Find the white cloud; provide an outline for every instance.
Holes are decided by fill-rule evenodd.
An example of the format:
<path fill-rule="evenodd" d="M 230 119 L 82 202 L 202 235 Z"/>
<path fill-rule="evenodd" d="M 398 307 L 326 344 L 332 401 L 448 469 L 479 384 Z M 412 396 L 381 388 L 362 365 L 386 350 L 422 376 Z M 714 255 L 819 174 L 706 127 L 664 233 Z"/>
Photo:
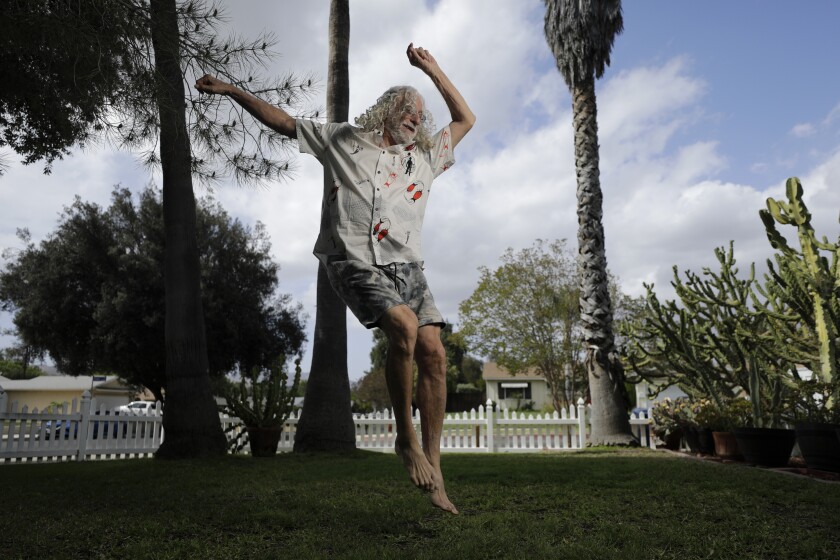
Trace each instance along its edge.
<path fill-rule="evenodd" d="M 790 132 L 793 136 L 800 138 L 807 137 L 813 135 L 816 131 L 816 127 L 811 123 L 801 123 L 795 125 Z"/>
<path fill-rule="evenodd" d="M 840 118 L 840 102 L 833 107 L 833 108 L 828 114 L 825 118 L 822 123 L 825 126 L 829 126 L 839 118 Z"/>

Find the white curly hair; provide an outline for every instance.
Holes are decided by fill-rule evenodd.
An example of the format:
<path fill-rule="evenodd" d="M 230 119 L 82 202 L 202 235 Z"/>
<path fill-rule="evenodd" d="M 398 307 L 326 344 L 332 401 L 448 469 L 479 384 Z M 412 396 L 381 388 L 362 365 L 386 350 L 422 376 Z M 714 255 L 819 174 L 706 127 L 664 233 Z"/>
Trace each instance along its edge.
<path fill-rule="evenodd" d="M 418 147 L 424 150 L 430 150 L 432 146 L 432 137 L 434 133 L 434 126 L 432 115 L 427 111 L 424 99 L 416 89 L 410 86 L 401 85 L 390 88 L 377 99 L 376 103 L 355 119 L 355 124 L 367 132 L 379 131 L 384 132 L 388 127 L 390 119 L 399 119 L 403 113 L 416 113 L 416 99 L 420 99 L 423 110 L 420 123 L 413 141 Z"/>

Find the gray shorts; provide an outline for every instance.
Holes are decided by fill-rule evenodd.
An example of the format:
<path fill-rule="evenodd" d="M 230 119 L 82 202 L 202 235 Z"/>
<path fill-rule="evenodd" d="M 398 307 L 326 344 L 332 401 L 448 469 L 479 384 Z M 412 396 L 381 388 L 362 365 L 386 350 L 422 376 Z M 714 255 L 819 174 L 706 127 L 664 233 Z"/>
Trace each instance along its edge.
<path fill-rule="evenodd" d="M 417 316 L 419 326 L 434 324 L 444 325 L 444 320 L 436 307 L 422 268 L 422 262 L 406 263 L 395 263 L 388 265 L 373 265 L 355 260 L 339 260 L 326 264 L 327 275 L 333 288 L 360 322 L 368 328 L 376 327 L 387 310 L 399 305 L 407 305 Z"/>

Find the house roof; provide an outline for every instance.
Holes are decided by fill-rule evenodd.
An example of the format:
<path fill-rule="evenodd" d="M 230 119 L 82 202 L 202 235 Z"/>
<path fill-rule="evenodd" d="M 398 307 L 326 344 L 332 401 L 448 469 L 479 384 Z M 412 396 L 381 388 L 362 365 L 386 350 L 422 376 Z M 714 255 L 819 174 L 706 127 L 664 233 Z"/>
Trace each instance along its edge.
<path fill-rule="evenodd" d="M 6 392 L 11 391 L 77 391 L 82 392 L 92 388 L 106 390 L 124 390 L 125 386 L 120 383 L 117 376 L 107 376 L 104 381 L 93 381 L 93 376 L 40 376 L 31 379 L 23 380 L 11 380 L 0 376 L 0 385 Z"/>
<path fill-rule="evenodd" d="M 482 378 L 486 381 L 504 381 L 513 379 L 525 381 L 534 380 L 545 381 L 545 378 L 537 372 L 536 368 L 529 368 L 524 372 L 512 374 L 507 370 L 493 361 L 484 362 L 482 373 Z"/>

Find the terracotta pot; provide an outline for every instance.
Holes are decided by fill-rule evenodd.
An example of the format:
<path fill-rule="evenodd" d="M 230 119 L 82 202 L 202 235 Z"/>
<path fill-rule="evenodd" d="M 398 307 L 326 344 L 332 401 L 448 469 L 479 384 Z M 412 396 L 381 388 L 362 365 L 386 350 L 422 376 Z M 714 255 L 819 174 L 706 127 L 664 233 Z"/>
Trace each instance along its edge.
<path fill-rule="evenodd" d="M 248 433 L 251 452 L 252 457 L 272 457 L 276 455 L 280 438 L 282 433 L 283 427 L 245 427 Z"/>
<path fill-rule="evenodd" d="M 790 459 L 791 453 L 796 440 L 796 434 L 794 430 L 786 429 L 756 428 L 737 428 L 734 432 L 740 449 L 746 461 L 753 464 L 770 467 L 783 467 L 787 465 Z"/>
<path fill-rule="evenodd" d="M 795 430 L 800 450 L 808 468 L 836 472 L 840 472 L 840 443 L 837 436 L 840 426 L 834 424 L 812 423 L 801 423 L 796 425 Z"/>
<path fill-rule="evenodd" d="M 716 432 L 713 432 L 713 434 L 716 455 L 724 459 L 741 460 L 743 459 L 736 437 L 732 432 Z"/>

